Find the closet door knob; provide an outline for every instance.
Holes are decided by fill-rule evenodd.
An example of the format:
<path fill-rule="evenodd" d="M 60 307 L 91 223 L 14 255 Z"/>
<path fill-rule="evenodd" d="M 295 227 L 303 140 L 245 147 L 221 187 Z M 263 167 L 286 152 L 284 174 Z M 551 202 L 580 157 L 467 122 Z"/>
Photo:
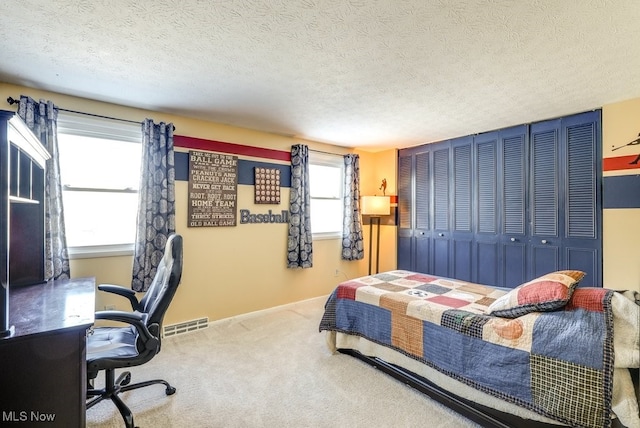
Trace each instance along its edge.
<path fill-rule="evenodd" d="M 547 244 L 547 240 L 542 240 L 541 243 L 543 244 Z"/>
<path fill-rule="evenodd" d="M 515 242 L 516 240 L 516 238 L 512 238 L 514 237 L 510 238 L 511 243 L 512 242 Z"/>
<path fill-rule="evenodd" d="M 444 235 L 444 233 L 439 233 L 438 236 L 443 237 Z"/>

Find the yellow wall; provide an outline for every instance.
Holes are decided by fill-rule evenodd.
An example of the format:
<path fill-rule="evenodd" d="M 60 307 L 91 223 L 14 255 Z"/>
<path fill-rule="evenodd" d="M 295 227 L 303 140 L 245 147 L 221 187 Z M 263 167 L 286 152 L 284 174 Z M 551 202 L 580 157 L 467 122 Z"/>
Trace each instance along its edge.
<path fill-rule="evenodd" d="M 386 195 L 397 195 L 397 150 L 393 149 L 374 153 L 358 150 L 356 152 L 360 157 L 361 166 L 360 171 L 360 181 L 361 195 L 382 195 L 380 188 L 383 178 L 387 181 Z M 396 269 L 397 265 L 397 241 L 396 237 L 397 229 L 396 225 L 384 225 L 386 219 L 382 219 L 380 230 L 380 248 L 379 271 L 381 272 Z M 370 236 L 369 235 L 369 228 L 366 224 L 363 230 L 365 246 L 365 261 L 368 265 L 368 259 L 369 255 L 368 248 Z M 374 241 L 376 237 L 375 227 L 373 233 Z M 375 257 L 372 264 L 375 271 Z"/>
<path fill-rule="evenodd" d="M 626 208 L 622 209 L 603 209 L 603 285 L 607 288 L 623 290 L 628 289 L 640 291 L 640 208 Z M 603 106 L 602 110 L 603 124 L 603 158 L 640 154 L 640 145 L 631 146 L 613 151 L 612 149 L 626 144 L 639 136 L 640 130 L 640 98 Z M 604 177 L 619 175 L 640 175 L 640 168 L 615 172 L 604 172 Z"/>
<path fill-rule="evenodd" d="M 206 316 L 214 320 L 319 296 L 328 295 L 339 281 L 367 274 L 367 259 L 347 262 L 340 259 L 341 243 L 339 239 L 314 241 L 314 268 L 292 270 L 286 268 L 287 225 L 283 224 L 242 224 L 228 228 L 187 228 L 187 182 L 179 180 L 176 184 L 176 209 L 177 231 L 184 237 L 184 266 L 182 283 L 165 319 L 168 324 L 195 319 Z M 199 120 L 110 104 L 0 83 L 0 95 L 3 100 L 10 96 L 17 98 L 22 94 L 50 100 L 62 108 L 139 121 L 148 117 L 156 121 L 172 122 L 176 128 L 176 134 L 266 148 L 289 151 L 292 144 L 305 143 L 312 149 L 341 154 L 348 153 L 348 149 Z M 132 258 L 114 257 L 71 260 L 72 277 L 95 276 L 97 283 L 110 283 L 130 286 Z M 384 251 L 380 268 L 395 269 L 395 227 L 385 227 L 381 236 Z M 238 206 L 256 213 L 265 212 L 264 206 L 253 205 L 253 186 L 238 185 Z M 128 309 L 124 300 L 98 292 L 96 304 L 97 310 L 114 304 L 120 309 Z M 389 174 L 388 181 L 395 182 L 395 163 L 391 152 L 383 152 L 385 174 Z M 360 164 L 367 174 L 376 175 L 372 171 L 379 154 L 367 154 Z M 283 188 L 281 209 L 288 209 L 289 188 Z M 16 109 L 8 104 L 2 109 L 11 110 Z"/>

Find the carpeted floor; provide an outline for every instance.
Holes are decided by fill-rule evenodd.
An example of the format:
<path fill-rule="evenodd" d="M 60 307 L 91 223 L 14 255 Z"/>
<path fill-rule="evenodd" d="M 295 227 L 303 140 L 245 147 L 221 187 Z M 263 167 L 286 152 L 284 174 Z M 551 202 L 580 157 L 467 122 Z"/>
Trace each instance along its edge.
<path fill-rule="evenodd" d="M 212 323 L 206 329 L 164 339 L 161 353 L 146 365 L 132 369 L 132 382 L 162 377 L 178 389 L 175 395 L 165 396 L 164 387 L 156 385 L 121 394 L 134 413 L 136 426 L 141 428 L 184 427 L 257 427 L 296 427 L 404 427 L 457 428 L 478 426 L 425 396 L 388 376 L 349 356 L 330 353 L 325 344 L 324 333 L 318 333 L 318 327 L 325 299 L 319 298 Z M 114 405 L 108 400 L 87 411 L 87 426 L 91 428 L 123 427 L 123 422 Z"/>

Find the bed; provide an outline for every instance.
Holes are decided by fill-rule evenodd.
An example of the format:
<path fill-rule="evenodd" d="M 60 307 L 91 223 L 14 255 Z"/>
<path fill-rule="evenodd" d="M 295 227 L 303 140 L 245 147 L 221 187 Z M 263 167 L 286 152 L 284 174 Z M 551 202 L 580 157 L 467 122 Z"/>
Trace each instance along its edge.
<path fill-rule="evenodd" d="M 331 351 L 347 353 L 364 361 L 412 386 L 485 426 L 501 427 L 518 426 L 542 427 L 555 426 L 639 428 L 637 371 L 640 364 L 640 293 L 577 286 L 585 273 L 578 271 L 560 271 L 546 274 L 511 290 L 407 271 L 396 270 L 341 282 L 327 299 L 319 330 L 325 333 Z"/>

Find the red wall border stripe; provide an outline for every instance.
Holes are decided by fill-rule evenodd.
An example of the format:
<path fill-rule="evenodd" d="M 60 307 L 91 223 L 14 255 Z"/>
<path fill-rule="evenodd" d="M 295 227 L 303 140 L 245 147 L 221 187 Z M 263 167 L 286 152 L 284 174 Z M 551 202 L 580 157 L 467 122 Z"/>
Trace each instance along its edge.
<path fill-rule="evenodd" d="M 243 145 L 218 141 L 197 138 L 179 135 L 174 135 L 174 146 L 185 148 L 218 152 L 255 157 L 290 162 L 291 158 L 290 152 Z"/>
<path fill-rule="evenodd" d="M 604 158 L 603 161 L 603 171 L 610 171 L 630 169 L 635 169 L 640 168 L 640 162 L 635 164 L 631 164 L 638 156 L 638 154 L 632 155 L 616 157 Z"/>

